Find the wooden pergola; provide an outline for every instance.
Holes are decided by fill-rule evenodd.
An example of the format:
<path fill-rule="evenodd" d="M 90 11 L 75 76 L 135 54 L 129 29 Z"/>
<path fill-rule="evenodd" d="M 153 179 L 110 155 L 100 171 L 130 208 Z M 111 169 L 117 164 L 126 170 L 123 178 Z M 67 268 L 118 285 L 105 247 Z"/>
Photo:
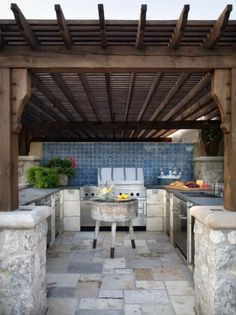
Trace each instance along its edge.
<path fill-rule="evenodd" d="M 8 211 L 18 208 L 18 142 L 21 153 L 26 155 L 31 141 L 166 141 L 168 135 L 179 129 L 201 129 L 207 126 L 216 127 L 220 125 L 224 133 L 225 155 L 225 207 L 236 212 L 236 169 L 233 164 L 236 157 L 236 22 L 228 19 L 233 6 L 228 4 L 216 21 L 188 21 L 189 5 L 185 5 L 177 21 L 146 21 L 147 5 L 142 5 L 139 21 L 124 21 L 106 20 L 103 5 L 98 4 L 98 20 L 66 20 L 60 5 L 55 5 L 56 20 L 27 20 L 17 5 L 12 3 L 11 8 L 14 14 L 15 20 L 0 20 L 0 144 L 0 211 Z"/>

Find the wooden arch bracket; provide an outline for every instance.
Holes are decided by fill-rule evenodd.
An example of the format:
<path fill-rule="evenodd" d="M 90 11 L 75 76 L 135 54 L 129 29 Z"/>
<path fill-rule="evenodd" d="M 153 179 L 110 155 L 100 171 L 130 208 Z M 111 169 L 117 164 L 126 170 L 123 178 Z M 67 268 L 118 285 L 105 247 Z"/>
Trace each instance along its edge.
<path fill-rule="evenodd" d="M 231 70 L 228 69 L 224 70 L 220 70 L 216 69 L 212 77 L 212 85 L 211 89 L 213 98 L 217 104 L 218 105 L 221 116 L 221 122 L 222 120 L 221 127 L 223 133 L 230 133 L 231 131 Z"/>
<path fill-rule="evenodd" d="M 21 116 L 24 106 L 30 97 L 31 93 L 31 80 L 30 75 L 26 69 L 12 69 L 11 72 L 11 110 L 12 132 L 18 134 L 19 134 L 20 131 L 22 126 L 21 125 Z"/>

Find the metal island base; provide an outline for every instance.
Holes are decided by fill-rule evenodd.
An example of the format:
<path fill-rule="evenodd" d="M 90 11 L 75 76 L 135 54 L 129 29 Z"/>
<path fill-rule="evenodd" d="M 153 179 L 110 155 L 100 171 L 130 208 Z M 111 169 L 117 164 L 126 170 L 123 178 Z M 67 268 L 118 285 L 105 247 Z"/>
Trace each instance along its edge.
<path fill-rule="evenodd" d="M 111 230 L 111 234 L 112 238 L 111 245 L 110 258 L 114 258 L 115 246 L 116 226 L 118 222 L 128 222 L 132 248 L 135 248 L 135 242 L 133 230 L 132 220 L 137 217 L 138 213 L 138 199 L 130 199 L 121 201 L 116 199 L 94 199 L 92 202 L 91 212 L 91 216 L 96 222 L 94 237 L 93 244 L 93 248 L 97 248 L 96 247 L 99 231 L 100 223 L 101 221 L 110 222 L 112 226 Z"/>

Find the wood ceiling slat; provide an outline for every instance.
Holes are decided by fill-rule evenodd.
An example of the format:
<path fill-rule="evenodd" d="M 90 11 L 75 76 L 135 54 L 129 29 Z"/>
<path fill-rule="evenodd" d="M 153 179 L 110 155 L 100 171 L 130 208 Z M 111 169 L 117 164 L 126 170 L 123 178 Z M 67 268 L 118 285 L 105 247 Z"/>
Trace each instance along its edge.
<path fill-rule="evenodd" d="M 69 88 L 63 79 L 60 74 L 53 73 L 55 74 L 51 74 L 52 77 L 56 83 L 60 88 L 65 95 L 68 100 L 80 116 L 84 121 L 86 121 L 88 120 L 84 112 L 80 106 L 77 101 L 74 97 Z"/>
<path fill-rule="evenodd" d="M 39 78 L 34 75 L 32 77 L 32 84 L 37 87 L 38 90 L 43 94 L 44 94 L 49 101 L 62 112 L 64 116 L 68 118 L 69 120 L 73 120 L 73 116 L 69 113 L 59 99 L 53 95 L 51 91 Z"/>
<path fill-rule="evenodd" d="M 97 120 L 97 121 L 101 121 L 101 120 L 100 116 L 96 107 L 96 103 L 93 95 L 87 81 L 86 76 L 85 74 L 81 73 L 79 73 L 78 76 L 82 84 L 88 99 L 91 107 L 92 108 Z"/>

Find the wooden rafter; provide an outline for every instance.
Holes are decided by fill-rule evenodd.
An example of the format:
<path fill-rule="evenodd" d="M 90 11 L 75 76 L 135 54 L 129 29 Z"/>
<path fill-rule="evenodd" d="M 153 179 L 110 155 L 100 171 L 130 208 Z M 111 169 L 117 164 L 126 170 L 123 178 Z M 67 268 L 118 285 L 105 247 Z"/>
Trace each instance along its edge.
<path fill-rule="evenodd" d="M 103 4 L 98 4 L 99 23 L 100 30 L 101 46 L 102 48 L 106 48 L 107 46 L 106 29 L 105 20 L 104 9 Z"/>
<path fill-rule="evenodd" d="M 174 49 L 178 48 L 179 45 L 183 36 L 186 24 L 187 24 L 188 15 L 190 7 L 189 5 L 184 5 L 184 7 L 178 21 L 177 22 L 176 26 L 172 35 L 172 37 L 170 41 L 169 46 Z"/>
<path fill-rule="evenodd" d="M 134 90 L 136 78 L 136 73 L 134 72 L 132 72 L 130 81 L 128 95 L 125 108 L 124 122 L 126 122 L 128 118 L 129 113 L 132 100 L 132 98 Z M 123 139 L 125 131 L 123 129 L 122 132 L 122 136 L 121 136 Z"/>
<path fill-rule="evenodd" d="M 27 105 L 30 105 L 30 107 L 26 106 L 26 108 L 28 111 L 28 112 L 30 111 L 37 117 L 44 121 L 49 121 L 47 120 L 51 119 L 51 116 L 46 113 L 46 111 L 45 111 L 40 107 L 39 107 L 32 102 L 28 101 Z M 25 114 L 25 109 L 24 112 Z"/>
<path fill-rule="evenodd" d="M 106 88 L 108 100 L 109 108 L 110 115 L 111 121 L 114 121 L 115 117 L 113 109 L 112 95 L 110 79 L 110 75 L 109 73 L 105 73 Z"/>
<path fill-rule="evenodd" d="M 222 35 L 227 25 L 231 11 L 232 11 L 232 5 L 227 5 L 222 13 L 218 19 L 213 26 L 207 37 L 202 45 L 206 48 L 214 48 L 221 35 Z"/>
<path fill-rule="evenodd" d="M 152 121 L 156 120 L 157 118 L 163 110 L 168 104 L 174 96 L 179 90 L 189 77 L 189 74 L 185 73 L 183 75 L 182 73 L 176 82 L 166 95 L 160 104 L 152 115 L 149 120 Z M 140 137 L 144 134 L 145 130 L 144 130 L 137 136 Z M 148 136 L 150 136 L 156 131 L 153 131 L 149 133 Z"/>
<path fill-rule="evenodd" d="M 72 40 L 72 39 L 67 22 L 66 21 L 62 10 L 60 5 L 58 4 L 56 4 L 54 8 L 55 8 L 57 20 L 61 36 L 64 42 L 66 47 L 69 49 L 71 48 L 73 43 Z"/>
<path fill-rule="evenodd" d="M 206 116 L 207 119 L 211 119 L 215 118 L 220 119 L 220 115 L 219 110 L 218 108 L 214 110 L 208 114 Z"/>
<path fill-rule="evenodd" d="M 57 108 L 62 114 L 70 120 L 71 120 L 75 119 L 73 117 L 67 110 L 58 98 L 54 96 L 49 88 L 36 76 L 32 76 L 32 84 Z"/>
<path fill-rule="evenodd" d="M 163 117 L 163 120 L 166 121 L 173 117 L 178 111 L 182 109 L 204 88 L 205 88 L 208 83 L 209 85 L 209 83 L 211 79 L 211 74 L 209 73 L 207 73 L 200 81 L 199 83 L 195 85 L 191 91 L 177 104 L 171 109 L 165 117 Z"/>
<path fill-rule="evenodd" d="M 96 117 L 97 121 L 101 121 L 101 120 L 100 116 L 96 107 L 96 103 L 91 90 L 89 86 L 87 81 L 86 76 L 84 73 L 79 73 L 78 75 L 80 80 L 82 84 L 88 99 L 94 113 Z"/>
<path fill-rule="evenodd" d="M 179 114 L 174 120 L 175 121 L 182 121 L 186 119 L 196 119 L 200 117 L 197 113 L 201 110 L 205 110 L 207 106 L 211 105 L 210 106 L 210 109 L 212 105 L 209 103 L 212 102 L 211 93 L 209 92 L 206 94 L 199 100 L 186 109 L 184 112 Z M 166 136 L 166 132 L 167 131 L 163 130 L 156 133 L 155 131 L 151 134 L 152 136 L 154 132 L 155 134 L 154 138 L 155 137 Z M 173 130 L 171 131 L 172 132 L 168 131 L 168 135 L 178 130 Z M 192 115 L 197 114 L 194 116 Z"/>
<path fill-rule="evenodd" d="M 92 129 L 101 130 L 106 130 L 121 129 L 130 130 L 134 128 L 138 130 L 147 129 L 154 129 L 158 130 L 167 129 L 201 129 L 209 123 L 212 128 L 216 128 L 220 125 L 218 121 L 214 121 L 208 122 L 200 120 L 196 121 L 190 120 L 192 121 L 167 121 L 145 122 L 125 122 L 127 123 L 121 122 L 101 122 L 103 123 L 95 122 L 68 122 L 62 121 L 50 122 L 41 124 L 37 123 L 28 124 L 24 124 L 25 127 L 32 129 L 70 129 L 77 130 L 75 129 L 84 130 L 94 130 Z"/>
<path fill-rule="evenodd" d="M 21 11 L 17 5 L 18 4 L 12 3 L 11 5 L 11 9 L 13 12 L 15 19 L 17 25 L 21 34 L 24 39 L 29 45 L 30 47 L 34 49 L 35 48 L 39 45 L 39 42 L 35 35 L 26 19 Z"/>
<path fill-rule="evenodd" d="M 154 95 L 154 94 L 160 83 L 161 82 L 162 74 L 156 74 L 156 75 L 150 88 L 147 95 L 143 105 L 140 112 L 139 113 L 137 120 L 138 121 L 140 121 L 145 113 Z M 130 135 L 130 138 L 134 135 L 135 131 L 136 130 L 133 130 Z M 143 130 L 142 133 L 146 131 L 144 130 Z"/>
<path fill-rule="evenodd" d="M 52 77 L 58 86 L 62 91 L 70 103 L 83 120 L 86 121 L 88 120 L 84 112 L 71 92 L 65 81 L 63 79 L 60 74 L 54 73 L 50 75 L 52 76 Z"/>
<path fill-rule="evenodd" d="M 32 93 L 29 103 L 31 103 L 40 109 L 44 112 L 51 118 L 54 120 L 61 120 L 61 118 L 56 112 L 52 110 L 40 99 L 35 95 L 33 94 Z"/>
<path fill-rule="evenodd" d="M 143 47 L 144 35 L 145 31 L 146 17 L 147 5 L 141 5 L 141 10 L 139 22 L 138 27 L 136 39 L 136 46 L 139 50 L 140 49 Z"/>

